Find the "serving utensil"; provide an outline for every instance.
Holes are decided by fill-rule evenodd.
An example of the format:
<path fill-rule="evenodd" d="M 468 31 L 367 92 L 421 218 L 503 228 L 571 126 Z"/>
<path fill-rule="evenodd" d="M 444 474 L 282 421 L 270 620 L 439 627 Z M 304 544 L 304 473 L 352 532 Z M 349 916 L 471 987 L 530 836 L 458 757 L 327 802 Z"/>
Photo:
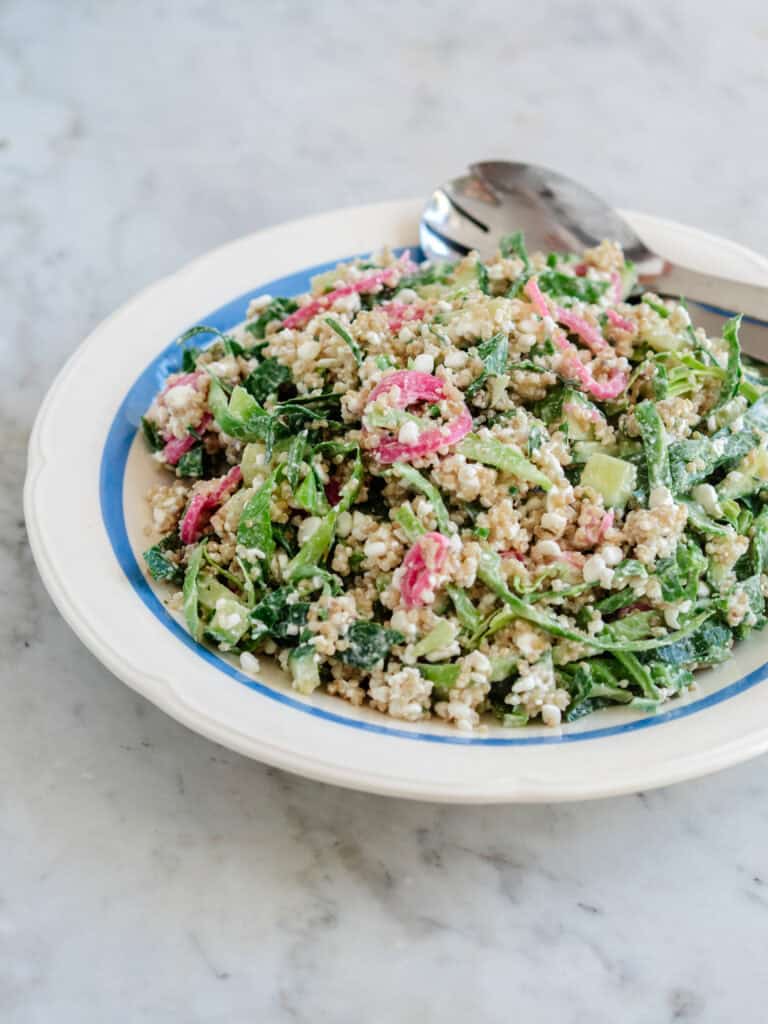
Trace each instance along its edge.
<path fill-rule="evenodd" d="M 632 227 L 616 210 L 594 193 L 563 174 L 530 164 L 506 161 L 483 161 L 471 164 L 468 173 L 448 181 L 435 190 L 424 209 L 420 226 L 420 244 L 427 257 L 434 260 L 455 259 L 475 249 L 485 258 L 496 252 L 500 237 L 512 231 L 523 231 L 529 250 L 572 251 L 596 245 L 605 238 L 620 242 L 626 256 L 635 263 L 641 287 L 665 296 L 684 297 L 693 308 L 693 320 L 711 332 L 721 330 L 724 320 L 737 312 L 745 314 L 740 335 L 743 351 L 756 358 L 768 361 L 768 288 L 679 266 L 649 248 Z"/>

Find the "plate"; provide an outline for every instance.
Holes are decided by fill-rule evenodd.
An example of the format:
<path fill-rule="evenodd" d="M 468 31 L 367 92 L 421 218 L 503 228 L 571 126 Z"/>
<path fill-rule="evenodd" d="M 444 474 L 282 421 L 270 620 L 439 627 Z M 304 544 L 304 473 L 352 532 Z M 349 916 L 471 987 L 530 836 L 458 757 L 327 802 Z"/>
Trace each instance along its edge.
<path fill-rule="evenodd" d="M 586 799 L 651 788 L 707 773 L 768 750 L 768 669 L 765 637 L 755 633 L 723 666 L 700 676 L 696 690 L 652 716 L 610 708 L 557 730 L 539 726 L 519 731 L 490 726 L 486 733 L 468 736 L 439 723 L 404 723 L 320 693 L 306 699 L 291 690 L 280 671 L 267 665 L 258 681 L 248 677 L 222 655 L 195 645 L 142 571 L 140 553 L 147 545 L 145 492 L 161 471 L 148 459 L 135 427 L 165 374 L 179 365 L 180 352 L 173 340 L 190 325 L 203 322 L 226 330 L 243 320 L 249 299 L 258 293 L 295 294 L 307 289 L 310 274 L 387 244 L 415 248 L 420 201 L 400 201 L 341 210 L 261 231 L 217 249 L 139 294 L 105 321 L 82 344 L 57 377 L 40 409 L 30 442 L 24 505 L 29 538 L 39 571 L 58 609 L 88 648 L 118 677 L 185 725 L 233 750 L 292 772 L 339 785 L 396 796 L 453 802 L 529 802 Z M 666 220 L 626 213 L 640 235 L 673 260 L 768 285 L 768 261 L 733 243 Z"/>

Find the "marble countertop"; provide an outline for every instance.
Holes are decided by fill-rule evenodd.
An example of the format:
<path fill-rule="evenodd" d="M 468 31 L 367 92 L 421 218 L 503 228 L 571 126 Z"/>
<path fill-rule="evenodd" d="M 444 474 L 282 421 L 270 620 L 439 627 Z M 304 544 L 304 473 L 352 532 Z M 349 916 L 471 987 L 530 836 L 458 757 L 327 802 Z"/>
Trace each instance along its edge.
<path fill-rule="evenodd" d="M 768 15 L 761 0 L 731 3 L 727 18 L 698 3 L 488 3 L 356 4 L 136 1 L 131 4 L 10 0 L 0 9 L 0 247 L 1 351 L 8 378 L 0 405 L 0 1014 L 3 1024 L 118 1022 L 270 1022 L 543 1021 L 640 1024 L 763 1020 L 764 940 L 768 923 L 768 783 L 765 759 L 665 791 L 572 806 L 456 808 L 397 802 L 310 783 L 248 761 L 188 732 L 118 682 L 89 655 L 55 612 L 36 575 L 25 540 L 20 498 L 26 440 L 37 405 L 57 369 L 91 327 L 136 290 L 214 245 L 271 222 L 343 204 L 421 194 L 472 157 L 511 155 L 561 167 L 625 207 L 672 216 L 768 251 L 765 118 L 768 81 Z"/>

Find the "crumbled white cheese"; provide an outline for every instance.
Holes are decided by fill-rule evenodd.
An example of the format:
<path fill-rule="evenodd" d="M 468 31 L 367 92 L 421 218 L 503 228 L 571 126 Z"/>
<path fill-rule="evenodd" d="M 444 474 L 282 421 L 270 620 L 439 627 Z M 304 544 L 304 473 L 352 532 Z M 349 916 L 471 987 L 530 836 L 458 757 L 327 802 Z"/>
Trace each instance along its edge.
<path fill-rule="evenodd" d="M 659 485 L 651 489 L 649 500 L 649 508 L 653 509 L 661 507 L 674 505 L 674 501 L 670 491 L 665 485 Z"/>
<path fill-rule="evenodd" d="M 567 518 L 558 512 L 545 512 L 541 518 L 541 526 L 545 529 L 557 535 L 561 535 L 567 525 Z"/>
<path fill-rule="evenodd" d="M 583 577 L 585 582 L 590 583 L 598 583 L 605 588 L 610 587 L 614 574 L 613 570 L 606 565 L 603 557 L 599 554 L 595 554 L 586 559 L 583 568 Z"/>
<path fill-rule="evenodd" d="M 322 523 L 321 517 L 309 516 L 302 521 L 298 529 L 298 541 L 301 546 L 306 543 Z"/>
<path fill-rule="evenodd" d="M 167 406 L 171 411 L 176 412 L 184 410 L 195 396 L 195 388 L 190 385 L 177 385 L 168 390 L 165 396 L 165 402 Z"/>
<path fill-rule="evenodd" d="M 623 559 L 623 554 L 622 550 L 619 546 L 611 544 L 605 544 L 600 549 L 599 553 L 607 567 L 616 567 Z"/>
<path fill-rule="evenodd" d="M 381 540 L 369 540 L 364 547 L 364 552 L 367 558 L 374 559 L 383 555 L 388 551 L 387 544 Z"/>
<path fill-rule="evenodd" d="M 249 674 L 254 675 L 260 671 L 260 664 L 258 659 L 254 655 L 249 652 L 243 652 L 240 656 L 240 666 L 243 671 Z"/>
<path fill-rule="evenodd" d="M 548 557 L 557 558 L 562 554 L 560 546 L 554 540 L 542 540 L 536 544 L 535 551 L 542 557 Z"/>
<path fill-rule="evenodd" d="M 719 515 L 721 510 L 716 489 L 711 484 L 703 483 L 693 488 L 692 495 L 695 501 L 699 503 L 706 512 L 712 515 Z"/>
<path fill-rule="evenodd" d="M 541 709 L 541 717 L 543 724 L 551 727 L 555 727 L 561 724 L 562 716 L 562 712 L 557 706 L 550 704 L 544 704 Z"/>
<path fill-rule="evenodd" d="M 409 420 L 402 424 L 398 433 L 398 441 L 404 445 L 413 445 L 417 443 L 419 439 L 419 430 L 418 425 L 414 422 Z"/>
<path fill-rule="evenodd" d="M 434 357 L 428 353 L 420 353 L 413 361 L 413 370 L 425 373 L 432 373 L 434 369 Z"/>

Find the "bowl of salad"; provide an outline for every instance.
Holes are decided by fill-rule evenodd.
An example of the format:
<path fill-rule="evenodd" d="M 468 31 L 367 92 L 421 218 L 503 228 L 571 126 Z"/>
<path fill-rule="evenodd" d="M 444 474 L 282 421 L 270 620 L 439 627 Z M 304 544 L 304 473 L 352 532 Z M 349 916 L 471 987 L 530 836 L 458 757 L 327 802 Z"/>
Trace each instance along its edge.
<path fill-rule="evenodd" d="M 270 762 L 347 785 L 439 799 L 567 799 L 657 784 L 720 766 L 763 748 L 767 734 L 751 706 L 761 692 L 768 549 L 768 392 L 759 367 L 741 355 L 738 316 L 701 326 L 683 301 L 647 293 L 613 241 L 580 253 L 530 253 L 520 232 L 505 236 L 490 261 L 471 253 L 455 264 L 428 264 L 414 245 L 414 204 L 385 204 L 282 228 L 227 246 L 141 297 L 97 333 L 66 371 L 81 379 L 111 338 L 144 332 L 136 351 L 120 346 L 105 421 L 91 510 L 99 514 L 100 559 L 116 568 L 109 597 L 54 583 L 61 609 L 113 670 L 196 729 Z M 680 228 L 634 218 L 651 242 L 719 259 L 730 252 L 735 274 L 766 275 L 761 261 L 737 247 Z M 33 547 L 49 582 L 58 553 L 32 527 Z M 112 625 L 93 629 L 97 604 Z M 29 483 L 28 516 L 40 517 Z M 328 237 L 342 248 L 328 260 Z M 257 265 L 264 285 L 248 274 Z"/>

